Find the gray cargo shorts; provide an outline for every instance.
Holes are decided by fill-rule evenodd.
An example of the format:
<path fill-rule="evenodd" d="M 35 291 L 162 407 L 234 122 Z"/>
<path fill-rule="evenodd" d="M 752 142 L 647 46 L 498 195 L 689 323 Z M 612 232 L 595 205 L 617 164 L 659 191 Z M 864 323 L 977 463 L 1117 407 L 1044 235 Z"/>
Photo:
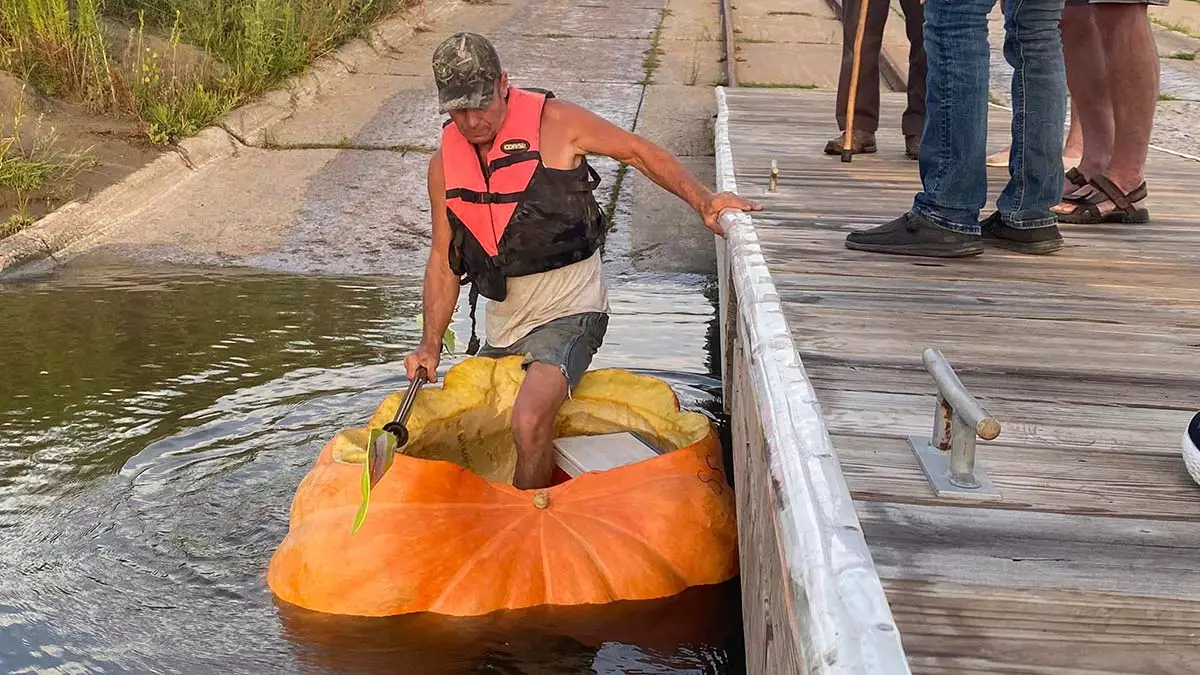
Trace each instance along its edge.
<path fill-rule="evenodd" d="M 524 355 L 523 367 L 527 367 L 532 361 L 558 366 L 568 381 L 568 391 L 574 389 L 589 366 L 594 355 L 601 345 L 607 329 L 609 315 L 598 312 L 587 312 L 559 318 L 539 326 L 507 347 L 496 347 L 485 343 L 478 352 L 478 356 L 493 358 L 515 355 Z"/>

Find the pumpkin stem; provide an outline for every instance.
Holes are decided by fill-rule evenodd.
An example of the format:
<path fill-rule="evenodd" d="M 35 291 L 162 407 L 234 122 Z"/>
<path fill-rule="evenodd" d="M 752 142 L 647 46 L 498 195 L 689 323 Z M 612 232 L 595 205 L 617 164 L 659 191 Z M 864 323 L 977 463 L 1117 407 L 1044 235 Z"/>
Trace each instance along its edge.
<path fill-rule="evenodd" d="M 549 507 L 550 503 L 550 499 L 548 494 L 544 492 L 539 492 L 535 494 L 533 502 L 535 507 L 539 509 L 545 509 Z"/>

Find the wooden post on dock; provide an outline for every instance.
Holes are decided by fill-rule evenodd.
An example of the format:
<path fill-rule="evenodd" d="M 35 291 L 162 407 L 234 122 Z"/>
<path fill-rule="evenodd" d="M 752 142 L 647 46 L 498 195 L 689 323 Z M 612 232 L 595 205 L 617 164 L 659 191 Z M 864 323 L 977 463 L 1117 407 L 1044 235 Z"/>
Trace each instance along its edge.
<path fill-rule="evenodd" d="M 845 114 L 846 118 L 846 129 L 844 134 L 841 161 L 845 163 L 851 162 L 854 124 L 854 114 L 860 69 L 862 45 L 864 39 L 866 19 L 869 8 L 869 0 L 859 0 L 859 11 L 853 55 L 853 61 Z"/>

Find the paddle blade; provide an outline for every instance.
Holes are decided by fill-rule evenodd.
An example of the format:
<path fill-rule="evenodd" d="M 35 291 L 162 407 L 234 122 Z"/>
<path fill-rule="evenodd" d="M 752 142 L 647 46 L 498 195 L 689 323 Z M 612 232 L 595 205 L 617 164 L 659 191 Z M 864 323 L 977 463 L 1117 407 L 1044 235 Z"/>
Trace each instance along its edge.
<path fill-rule="evenodd" d="M 369 433 L 366 464 L 369 470 L 370 488 L 375 486 L 393 463 L 393 446 L 391 434 L 381 429 L 371 429 Z"/>
<path fill-rule="evenodd" d="M 393 463 L 394 455 L 391 435 L 382 429 L 370 429 L 367 444 L 367 454 L 361 478 L 361 486 L 362 500 L 352 527 L 352 533 L 357 532 L 365 519 L 371 490 L 379 481 Z"/>

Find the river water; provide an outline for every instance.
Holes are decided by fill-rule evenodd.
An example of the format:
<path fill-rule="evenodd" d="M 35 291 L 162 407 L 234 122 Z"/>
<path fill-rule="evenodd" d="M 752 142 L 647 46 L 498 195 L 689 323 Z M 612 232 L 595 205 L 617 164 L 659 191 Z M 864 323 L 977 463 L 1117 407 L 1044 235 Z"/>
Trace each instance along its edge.
<path fill-rule="evenodd" d="M 0 671 L 4 673 L 692 673 L 737 673 L 743 670 L 738 584 L 692 590 L 668 600 L 588 609 L 529 611 L 470 620 L 427 616 L 366 620 L 318 615 L 277 603 L 265 584 L 266 563 L 286 532 L 291 496 L 323 445 L 336 430 L 363 423 L 384 395 L 404 387 L 401 359 L 419 337 L 420 279 L 304 276 L 257 270 L 112 264 L 94 261 L 0 284 Z M 609 333 L 592 367 L 618 366 L 647 371 L 672 382 L 685 406 L 715 414 L 720 409 L 713 283 L 705 277 L 623 273 L 610 280 L 612 309 Z M 461 351 L 470 330 L 464 306 L 454 318 Z"/>

